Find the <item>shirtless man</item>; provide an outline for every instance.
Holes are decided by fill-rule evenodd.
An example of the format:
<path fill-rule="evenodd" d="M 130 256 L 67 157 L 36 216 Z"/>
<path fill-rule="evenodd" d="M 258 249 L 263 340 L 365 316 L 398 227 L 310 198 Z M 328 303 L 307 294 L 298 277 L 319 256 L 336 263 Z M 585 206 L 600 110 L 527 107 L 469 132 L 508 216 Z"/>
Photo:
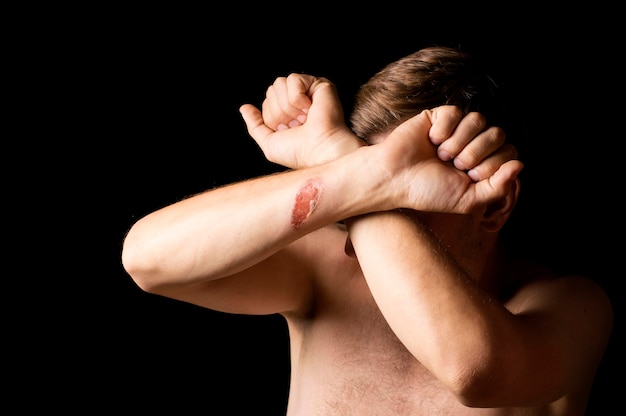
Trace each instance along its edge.
<path fill-rule="evenodd" d="M 268 90 L 260 110 L 249 104 L 240 107 L 247 129 L 269 160 L 290 169 L 203 192 L 158 210 L 137 221 L 125 238 L 122 256 L 123 266 L 142 290 L 224 312 L 242 314 L 281 314 L 287 322 L 290 337 L 291 377 L 287 415 L 584 415 L 594 376 L 611 333 L 613 316 L 610 301 L 599 285 L 585 276 L 561 276 L 509 254 L 498 236 L 518 200 L 522 165 L 514 147 L 504 143 L 504 131 L 485 122 L 495 119 L 487 77 L 473 77 L 470 58 L 459 50 L 431 47 L 390 64 L 360 89 L 351 119 L 352 130 L 345 123 L 335 86 L 328 80 L 298 73 L 278 78 Z"/>

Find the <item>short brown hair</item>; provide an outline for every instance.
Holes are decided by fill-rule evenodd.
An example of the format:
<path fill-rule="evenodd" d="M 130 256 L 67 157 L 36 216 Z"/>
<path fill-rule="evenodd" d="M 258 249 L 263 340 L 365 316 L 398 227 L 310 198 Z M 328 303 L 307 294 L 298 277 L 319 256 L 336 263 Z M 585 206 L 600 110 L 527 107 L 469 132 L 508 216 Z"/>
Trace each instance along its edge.
<path fill-rule="evenodd" d="M 351 127 L 355 133 L 364 140 L 373 135 L 388 132 L 409 118 L 424 110 L 444 105 L 455 105 L 461 108 L 464 114 L 473 111 L 480 111 L 486 118 L 488 123 L 503 126 L 504 106 L 500 99 L 497 85 L 482 69 L 470 54 L 459 49 L 440 46 L 435 46 L 422 49 L 389 64 L 363 84 L 358 90 L 350 119 Z"/>

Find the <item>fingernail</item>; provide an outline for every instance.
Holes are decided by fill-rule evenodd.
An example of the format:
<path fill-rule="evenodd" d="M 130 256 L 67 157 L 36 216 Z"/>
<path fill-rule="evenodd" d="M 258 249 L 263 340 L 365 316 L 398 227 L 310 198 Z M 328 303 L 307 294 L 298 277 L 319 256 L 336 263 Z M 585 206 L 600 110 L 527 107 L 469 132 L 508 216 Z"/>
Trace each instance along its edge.
<path fill-rule="evenodd" d="M 448 161 L 452 158 L 450 154 L 447 151 L 443 150 L 440 148 L 438 151 L 438 157 L 443 161 Z"/>

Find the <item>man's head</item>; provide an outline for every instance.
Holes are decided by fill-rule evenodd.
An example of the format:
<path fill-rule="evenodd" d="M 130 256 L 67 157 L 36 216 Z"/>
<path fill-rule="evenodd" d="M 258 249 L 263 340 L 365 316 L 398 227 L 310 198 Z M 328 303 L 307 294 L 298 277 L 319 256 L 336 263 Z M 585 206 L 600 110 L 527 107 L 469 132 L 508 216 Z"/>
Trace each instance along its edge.
<path fill-rule="evenodd" d="M 465 115 L 472 111 L 479 111 L 486 117 L 488 124 L 505 127 L 505 115 L 504 106 L 500 99 L 497 86 L 476 61 L 469 54 L 458 49 L 446 47 L 428 47 L 415 52 L 389 64 L 363 84 L 357 93 L 350 119 L 352 129 L 358 136 L 367 141 L 372 136 L 388 133 L 404 121 L 424 110 L 446 105 L 454 105 L 460 107 Z"/>
<path fill-rule="evenodd" d="M 350 119 L 352 129 L 359 137 L 373 144 L 381 141 L 400 124 L 424 110 L 446 105 L 454 105 L 461 108 L 463 114 L 475 111 L 482 113 L 489 125 L 506 126 L 505 107 L 500 97 L 497 86 L 469 54 L 458 49 L 443 47 L 429 47 L 418 51 L 389 64 L 366 82 L 358 91 Z M 505 198 L 476 208 L 471 214 L 462 215 L 435 213 L 414 213 L 417 217 L 431 228 L 458 261 L 467 269 L 477 273 L 485 266 L 481 262 L 496 245 L 498 232 L 508 219 L 513 208 L 516 204 L 519 192 L 519 185 Z"/>

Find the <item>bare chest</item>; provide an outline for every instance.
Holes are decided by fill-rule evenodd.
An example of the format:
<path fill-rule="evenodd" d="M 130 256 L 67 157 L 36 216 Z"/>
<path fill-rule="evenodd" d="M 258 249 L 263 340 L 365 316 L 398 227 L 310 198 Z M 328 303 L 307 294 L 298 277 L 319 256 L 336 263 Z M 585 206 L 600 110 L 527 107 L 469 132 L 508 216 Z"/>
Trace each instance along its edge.
<path fill-rule="evenodd" d="M 454 406 L 454 399 L 439 381 L 413 357 L 395 335 L 380 312 L 365 283 L 355 282 L 341 296 L 342 302 L 329 303 L 320 308 L 310 320 L 290 328 L 292 337 L 292 367 L 289 415 L 390 415 L 440 414 L 434 408 L 446 409 L 445 414 L 450 414 L 450 406 Z"/>
<path fill-rule="evenodd" d="M 465 407 L 409 352 L 392 331 L 377 306 L 364 281 L 355 280 L 340 293 L 335 293 L 340 301 L 330 301 L 321 305 L 310 319 L 302 322 L 290 322 L 292 368 L 288 416 L 382 415 L 386 416 L 421 415 L 435 416 L 440 415 L 494 415 L 544 415 L 547 409 L 481 409 Z"/>

